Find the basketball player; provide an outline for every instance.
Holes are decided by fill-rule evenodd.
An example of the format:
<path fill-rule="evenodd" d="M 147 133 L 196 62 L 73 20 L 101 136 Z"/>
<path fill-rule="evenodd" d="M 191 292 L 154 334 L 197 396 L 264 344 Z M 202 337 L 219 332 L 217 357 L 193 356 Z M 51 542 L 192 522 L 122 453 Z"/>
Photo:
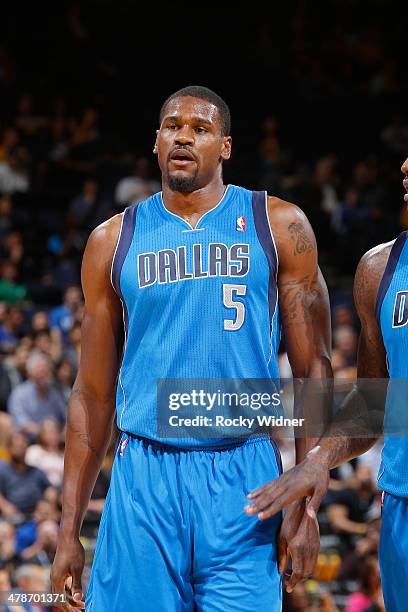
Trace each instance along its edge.
<path fill-rule="evenodd" d="M 408 232 L 404 231 L 394 240 L 371 249 L 362 258 L 357 269 L 354 286 L 354 298 L 361 325 L 358 355 L 358 381 L 355 389 L 347 399 L 343 408 L 343 417 L 334 422 L 316 447 L 308 452 L 303 462 L 287 472 L 278 480 L 260 488 L 249 495 L 253 503 L 245 509 L 249 515 L 259 514 L 260 519 L 269 518 L 296 499 L 309 496 L 307 511 L 313 518 L 328 487 L 328 470 L 368 450 L 376 440 L 379 430 L 378 423 L 383 420 L 385 407 L 384 444 L 377 485 L 383 490 L 383 509 L 379 555 L 384 599 L 387 611 L 405 612 L 407 608 L 406 589 L 408 582 L 408 487 L 406 473 L 408 462 L 408 453 L 406 399 L 408 372 L 407 348 L 408 344 Z M 403 184 L 406 191 L 404 201 L 408 203 L 408 158 L 401 167 L 404 177 Z"/>
<path fill-rule="evenodd" d="M 108 444 L 116 402 L 117 424 L 122 433 L 114 461 L 110 489 L 103 511 L 85 608 L 97 612 L 128 610 L 162 612 L 202 610 L 273 611 L 281 610 L 281 572 L 289 553 L 297 568 L 287 588 L 312 571 L 318 550 L 317 522 L 304 512 L 304 502 L 294 504 L 283 520 L 278 554 L 276 545 L 280 516 L 263 522 L 242 512 L 248 492 L 280 475 L 280 457 L 268 436 L 162 439 L 157 436 L 157 380 L 164 378 L 272 378 L 278 376 L 277 356 L 280 322 L 284 325 L 288 354 L 295 376 L 330 377 L 330 319 L 327 289 L 318 268 L 315 238 L 305 215 L 296 206 L 265 194 L 223 183 L 222 168 L 231 155 L 230 112 L 224 101 L 209 89 L 194 86 L 177 91 L 163 103 L 155 148 L 162 174 L 162 191 L 105 222 L 91 233 L 83 258 L 82 281 L 86 308 L 82 328 L 82 352 L 79 372 L 69 401 L 61 529 L 52 575 L 53 590 L 61 593 L 67 580 L 72 578 L 70 606 L 84 608 L 80 584 L 85 555 L 79 539 L 82 520 Z M 299 462 L 315 441 L 301 440 L 297 449 Z"/>

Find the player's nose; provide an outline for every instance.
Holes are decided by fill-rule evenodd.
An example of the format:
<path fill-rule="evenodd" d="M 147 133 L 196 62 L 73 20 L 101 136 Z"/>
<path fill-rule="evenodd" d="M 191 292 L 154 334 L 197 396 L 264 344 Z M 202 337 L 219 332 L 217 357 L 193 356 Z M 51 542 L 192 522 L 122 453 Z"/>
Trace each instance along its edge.
<path fill-rule="evenodd" d="M 176 134 L 175 141 L 178 144 L 192 144 L 194 141 L 194 133 L 188 126 L 184 126 L 184 127 L 178 130 Z"/>
<path fill-rule="evenodd" d="M 408 157 L 402 165 L 401 168 L 402 173 L 408 176 Z"/>

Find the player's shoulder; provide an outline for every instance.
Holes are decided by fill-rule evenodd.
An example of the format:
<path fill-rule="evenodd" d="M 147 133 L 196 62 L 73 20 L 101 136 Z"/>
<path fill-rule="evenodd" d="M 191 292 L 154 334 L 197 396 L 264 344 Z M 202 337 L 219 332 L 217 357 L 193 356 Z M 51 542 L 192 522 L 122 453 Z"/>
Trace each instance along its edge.
<path fill-rule="evenodd" d="M 303 211 L 298 205 L 275 196 L 268 195 L 268 214 L 271 222 L 280 223 L 303 222 L 307 221 L 307 217 Z"/>
<path fill-rule="evenodd" d="M 368 276 L 374 280 L 379 279 L 380 280 L 385 270 L 391 250 L 396 240 L 396 239 L 391 240 L 391 241 L 377 245 L 364 253 L 359 262 L 356 274 L 364 275 L 366 277 Z"/>
<path fill-rule="evenodd" d="M 115 215 L 106 220 L 94 228 L 89 237 L 89 241 L 90 240 L 97 243 L 106 243 L 106 241 L 117 241 L 120 231 L 123 220 L 124 212 Z"/>
<path fill-rule="evenodd" d="M 86 252 L 98 254 L 99 258 L 103 253 L 110 257 L 112 256 L 118 242 L 123 221 L 124 214 L 123 212 L 115 215 L 105 221 L 93 229 L 93 230 L 89 236 L 86 248 Z"/>
<path fill-rule="evenodd" d="M 93 229 L 88 239 L 84 254 L 83 265 L 85 269 L 98 267 L 97 268 L 102 270 L 111 265 L 112 259 L 119 239 L 124 213 L 119 213 L 108 219 Z"/>
<path fill-rule="evenodd" d="M 354 282 L 354 297 L 356 306 L 360 316 L 365 312 L 372 314 L 376 301 L 380 285 L 386 268 L 390 253 L 396 239 L 391 241 L 377 245 L 366 252 L 361 258 L 357 267 Z"/>
<path fill-rule="evenodd" d="M 268 216 L 271 229 L 274 236 L 280 259 L 286 254 L 291 257 L 294 255 L 307 254 L 313 258 L 316 254 L 316 242 L 313 230 L 305 214 L 299 206 L 293 203 L 274 196 L 268 196 Z"/>

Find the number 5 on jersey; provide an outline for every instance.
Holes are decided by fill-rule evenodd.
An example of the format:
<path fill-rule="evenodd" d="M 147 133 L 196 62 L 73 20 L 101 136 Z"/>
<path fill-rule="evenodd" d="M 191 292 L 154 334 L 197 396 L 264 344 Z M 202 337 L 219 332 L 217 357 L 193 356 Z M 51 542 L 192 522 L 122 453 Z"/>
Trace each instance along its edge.
<path fill-rule="evenodd" d="M 234 308 L 236 311 L 236 316 L 235 321 L 231 319 L 224 319 L 224 329 L 230 331 L 238 331 L 242 326 L 245 319 L 245 306 L 243 302 L 238 300 L 233 301 L 235 296 L 246 296 L 247 285 L 223 284 L 223 303 L 226 308 Z"/>

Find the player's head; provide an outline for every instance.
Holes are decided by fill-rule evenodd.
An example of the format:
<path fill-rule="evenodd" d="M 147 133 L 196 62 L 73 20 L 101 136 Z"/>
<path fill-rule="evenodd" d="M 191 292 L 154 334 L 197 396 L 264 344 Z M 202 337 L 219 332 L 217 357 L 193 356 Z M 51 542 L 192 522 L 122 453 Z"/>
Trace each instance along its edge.
<path fill-rule="evenodd" d="M 218 176 L 222 177 L 222 162 L 229 158 L 231 153 L 231 141 L 230 132 L 231 124 L 229 108 L 222 98 L 208 88 L 199 86 L 189 86 L 175 92 L 166 99 L 160 111 L 160 127 L 158 131 L 154 150 L 157 154 L 164 184 L 168 185 L 173 191 L 188 193 L 204 187 Z"/>

